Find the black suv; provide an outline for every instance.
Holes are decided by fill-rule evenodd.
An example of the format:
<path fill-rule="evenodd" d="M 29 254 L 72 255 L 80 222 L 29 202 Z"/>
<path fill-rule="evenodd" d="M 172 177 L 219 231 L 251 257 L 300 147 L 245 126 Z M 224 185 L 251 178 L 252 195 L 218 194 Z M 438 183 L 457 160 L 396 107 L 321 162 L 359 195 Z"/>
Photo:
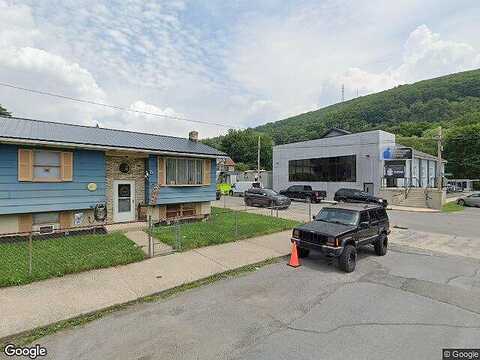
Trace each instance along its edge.
<path fill-rule="evenodd" d="M 358 202 L 367 203 L 378 204 L 386 208 L 389 203 L 384 199 L 371 195 L 366 192 L 357 189 L 343 188 L 337 191 L 334 196 L 334 200 L 338 202 L 342 201 L 347 202 Z"/>
<path fill-rule="evenodd" d="M 351 272 L 355 270 L 357 255 L 357 249 L 361 246 L 373 244 L 377 255 L 381 256 L 385 255 L 387 251 L 389 228 L 389 220 L 385 209 L 379 205 L 361 204 L 344 204 L 340 205 L 322 208 L 312 222 L 293 228 L 292 242 L 296 243 L 300 258 L 308 257 L 310 250 L 316 250 L 330 257 L 337 257 L 340 268 L 346 272 Z"/>
<path fill-rule="evenodd" d="M 291 205 L 291 201 L 288 197 L 281 195 L 274 191 L 269 189 L 251 188 L 245 192 L 244 199 L 245 205 L 250 206 L 262 206 L 275 207 L 281 209 L 286 209 Z"/>
<path fill-rule="evenodd" d="M 284 195 L 291 199 L 302 199 L 307 202 L 318 203 L 326 198 L 326 192 L 322 190 L 312 190 L 312 187 L 308 185 L 293 185 L 284 190 L 280 190 L 280 195 Z"/>

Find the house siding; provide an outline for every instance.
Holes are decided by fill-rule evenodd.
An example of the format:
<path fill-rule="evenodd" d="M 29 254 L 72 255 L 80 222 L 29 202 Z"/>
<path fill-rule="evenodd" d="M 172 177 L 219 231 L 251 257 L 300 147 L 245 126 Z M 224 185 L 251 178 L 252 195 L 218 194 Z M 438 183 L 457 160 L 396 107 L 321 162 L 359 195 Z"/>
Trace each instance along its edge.
<path fill-rule="evenodd" d="M 215 201 L 216 197 L 216 163 L 215 159 L 212 159 L 211 164 L 211 178 L 210 185 L 206 186 L 162 186 L 158 195 L 156 204 L 158 205 L 179 203 L 202 202 L 206 202 Z M 157 155 L 150 155 L 148 161 L 148 169 L 149 175 L 148 182 L 146 189 L 147 200 L 151 198 L 152 191 L 158 182 L 157 159 Z"/>
<path fill-rule="evenodd" d="M 105 191 L 105 157 L 103 152 L 87 150 L 73 150 L 73 181 L 49 183 L 31 182 L 18 182 L 18 150 L 19 146 L 15 145 L 0 144 L 0 214 L 13 214 L 71 210 L 78 210 L 92 208 L 98 203 L 106 202 Z M 97 190 L 93 192 L 87 191 L 87 185 L 92 182 L 97 184 Z"/>

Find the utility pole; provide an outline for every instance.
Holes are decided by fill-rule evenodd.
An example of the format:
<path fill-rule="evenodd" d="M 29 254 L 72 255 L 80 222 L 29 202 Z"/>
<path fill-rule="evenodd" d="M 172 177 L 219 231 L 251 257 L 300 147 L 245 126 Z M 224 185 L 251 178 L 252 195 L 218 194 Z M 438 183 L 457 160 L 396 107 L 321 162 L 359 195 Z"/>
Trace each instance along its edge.
<path fill-rule="evenodd" d="M 262 137 L 258 136 L 258 141 L 257 158 L 257 181 L 259 181 L 260 177 L 260 154 L 261 138 Z"/>
<path fill-rule="evenodd" d="M 438 129 L 437 144 L 437 186 L 438 190 L 442 190 L 442 161 L 442 149 L 443 151 L 442 142 L 442 128 L 441 125 Z"/>
<path fill-rule="evenodd" d="M 342 102 L 344 102 L 345 98 L 345 89 L 344 84 L 342 84 L 341 93 L 342 98 Z"/>

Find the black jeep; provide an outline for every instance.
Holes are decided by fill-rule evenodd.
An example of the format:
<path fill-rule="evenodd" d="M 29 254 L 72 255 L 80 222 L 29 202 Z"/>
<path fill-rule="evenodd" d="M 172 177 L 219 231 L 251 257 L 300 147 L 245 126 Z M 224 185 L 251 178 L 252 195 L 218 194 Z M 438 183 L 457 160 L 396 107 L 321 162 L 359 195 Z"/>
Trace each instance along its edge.
<path fill-rule="evenodd" d="M 329 257 L 337 257 L 340 268 L 346 272 L 351 272 L 355 270 L 357 255 L 357 249 L 361 246 L 373 244 L 377 255 L 381 256 L 385 255 L 387 251 L 389 228 L 389 221 L 386 211 L 382 206 L 367 204 L 342 204 L 337 206 L 322 208 L 312 222 L 294 228 L 292 237 L 292 241 L 297 245 L 299 257 L 303 258 L 309 255 L 310 250 L 317 250 Z"/>

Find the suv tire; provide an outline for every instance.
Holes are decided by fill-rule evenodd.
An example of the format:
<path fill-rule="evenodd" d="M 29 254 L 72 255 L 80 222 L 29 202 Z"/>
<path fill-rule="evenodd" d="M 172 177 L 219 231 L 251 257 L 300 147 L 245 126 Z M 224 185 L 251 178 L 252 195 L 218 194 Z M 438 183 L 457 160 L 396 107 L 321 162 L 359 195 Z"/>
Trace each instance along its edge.
<path fill-rule="evenodd" d="M 299 258 L 305 258 L 309 256 L 310 250 L 308 249 L 303 248 L 299 247 L 297 247 L 298 253 Z"/>
<path fill-rule="evenodd" d="M 357 252 L 355 247 L 351 245 L 347 245 L 344 249 L 338 260 L 339 264 L 339 267 L 345 272 L 349 273 L 354 271 L 356 266 Z"/>
<path fill-rule="evenodd" d="M 374 247 L 376 255 L 381 256 L 382 256 L 386 255 L 387 251 L 388 243 L 388 238 L 386 234 L 381 234 L 378 238 L 376 242 L 374 243 Z"/>

